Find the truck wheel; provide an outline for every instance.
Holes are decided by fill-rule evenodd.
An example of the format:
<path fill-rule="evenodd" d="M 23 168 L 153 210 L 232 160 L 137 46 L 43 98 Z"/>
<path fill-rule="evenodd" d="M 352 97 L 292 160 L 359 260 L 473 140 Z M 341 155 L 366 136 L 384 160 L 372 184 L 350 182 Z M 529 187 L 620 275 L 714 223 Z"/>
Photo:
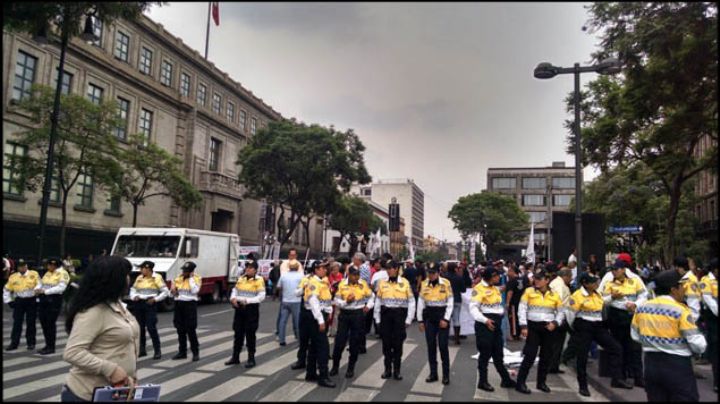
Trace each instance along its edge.
<path fill-rule="evenodd" d="M 159 304 L 158 308 L 160 312 L 169 312 L 174 311 L 175 305 L 175 301 L 172 297 L 168 297 L 163 300 Z"/>
<path fill-rule="evenodd" d="M 222 294 L 222 290 L 221 285 L 220 283 L 216 283 L 213 290 L 211 301 L 213 303 L 220 303 L 222 300 L 223 295 Z"/>

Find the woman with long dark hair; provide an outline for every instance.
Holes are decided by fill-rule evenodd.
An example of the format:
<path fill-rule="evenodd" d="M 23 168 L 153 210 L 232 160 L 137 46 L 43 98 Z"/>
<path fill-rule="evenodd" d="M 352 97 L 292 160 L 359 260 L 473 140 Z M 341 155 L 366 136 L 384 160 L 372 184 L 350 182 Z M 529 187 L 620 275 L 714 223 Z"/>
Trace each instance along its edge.
<path fill-rule="evenodd" d="M 61 393 L 61 401 L 91 401 L 94 388 L 120 384 L 125 385 L 134 384 L 139 345 L 139 326 L 133 315 L 129 312 L 121 300 L 128 293 L 130 280 L 129 276 L 132 266 L 125 258 L 114 256 L 101 256 L 94 260 L 86 270 L 80 284 L 78 292 L 70 303 L 66 320 L 66 330 L 69 336 L 63 357 L 71 366 Z"/>

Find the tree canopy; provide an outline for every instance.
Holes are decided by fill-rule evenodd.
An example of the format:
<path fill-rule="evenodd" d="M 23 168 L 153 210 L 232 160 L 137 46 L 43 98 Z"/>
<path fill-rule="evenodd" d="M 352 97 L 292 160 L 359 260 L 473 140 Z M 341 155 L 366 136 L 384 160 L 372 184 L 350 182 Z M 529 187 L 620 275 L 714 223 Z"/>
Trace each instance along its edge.
<path fill-rule="evenodd" d="M 368 203 L 359 196 L 343 195 L 337 208 L 331 215 L 329 222 L 331 228 L 340 232 L 340 242 L 348 236 L 351 246 L 349 254 L 352 255 L 357 251 L 358 237 L 361 235 L 368 236 L 379 228 L 381 229 L 381 233 L 385 232 L 386 225 L 380 218 L 376 216 Z M 339 248 L 339 242 L 334 253 L 337 253 Z"/>

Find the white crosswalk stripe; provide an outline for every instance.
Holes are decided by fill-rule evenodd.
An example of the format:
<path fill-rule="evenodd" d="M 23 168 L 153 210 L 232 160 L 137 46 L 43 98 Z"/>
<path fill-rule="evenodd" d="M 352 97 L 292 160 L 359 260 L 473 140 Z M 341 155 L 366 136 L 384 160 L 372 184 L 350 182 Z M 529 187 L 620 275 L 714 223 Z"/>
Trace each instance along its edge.
<path fill-rule="evenodd" d="M 198 338 L 198 343 L 202 346 L 202 344 L 224 338 L 233 335 L 233 331 L 223 331 L 218 333 L 214 333 L 210 335 Z M 153 366 L 158 367 L 166 367 L 171 368 L 183 363 L 176 360 L 169 359 L 165 361 L 153 364 Z M 192 355 L 188 353 L 188 357 L 185 361 L 191 360 Z M 199 353 L 203 354 L 202 348 Z"/>
<path fill-rule="evenodd" d="M 201 394 L 195 396 L 187 400 L 192 402 L 201 401 L 219 401 L 237 394 L 264 380 L 264 378 L 260 377 L 238 376 Z"/>
<path fill-rule="evenodd" d="M 429 363 L 426 363 L 420 372 L 411 390 L 412 392 L 436 395 L 441 395 L 444 387 L 441 383 L 438 387 L 437 382 L 431 383 L 425 382 L 425 378 L 429 375 L 430 370 Z M 449 348 L 449 363 L 451 369 L 459 349 L 460 348 L 454 346 Z M 438 352 L 438 376 L 442 378 L 442 363 Z"/>
<path fill-rule="evenodd" d="M 218 345 L 208 350 L 205 355 L 211 355 L 215 353 L 229 350 L 228 356 L 198 368 L 197 370 L 217 372 L 230 367 L 224 364 L 232 353 L 233 342 L 232 340 Z M 255 357 L 257 357 L 271 351 L 275 350 L 278 346 L 276 341 L 270 341 L 256 347 Z M 241 353 L 241 362 L 246 358 Z M 260 338 L 258 333 L 258 339 Z"/>
<path fill-rule="evenodd" d="M 272 393 L 261 398 L 259 401 L 268 402 L 292 402 L 299 401 L 303 397 L 318 387 L 316 383 L 301 381 L 289 381 L 283 384 L 283 388 L 277 390 Z"/>
<path fill-rule="evenodd" d="M 384 368 L 384 364 L 383 360 L 378 360 L 369 368 L 361 374 L 357 378 L 353 383 L 353 386 L 362 386 L 376 388 L 381 388 L 386 380 L 379 377 L 383 372 Z M 413 352 L 418 345 L 414 344 L 405 344 L 403 347 L 403 351 L 402 360 L 405 360 L 410 353 Z"/>
<path fill-rule="evenodd" d="M 2 365 L 4 369 L 8 367 L 12 367 L 12 366 L 20 364 L 24 364 L 37 361 L 41 359 L 38 358 L 22 357 L 18 358 L 16 358 L 8 360 L 4 360 Z"/>
<path fill-rule="evenodd" d="M 160 399 L 162 400 L 163 396 L 166 396 L 180 389 L 191 385 L 212 376 L 211 374 L 205 373 L 195 372 L 191 372 L 166 381 L 162 383 L 161 391 L 161 395 Z"/>

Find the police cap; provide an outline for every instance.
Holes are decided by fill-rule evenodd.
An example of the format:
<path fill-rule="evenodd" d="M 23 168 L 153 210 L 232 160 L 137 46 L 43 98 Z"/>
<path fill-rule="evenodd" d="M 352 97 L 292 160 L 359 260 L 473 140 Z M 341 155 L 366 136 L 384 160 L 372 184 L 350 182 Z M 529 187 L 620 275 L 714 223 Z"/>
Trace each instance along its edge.
<path fill-rule="evenodd" d="M 192 272 L 196 268 L 196 264 L 195 263 L 191 261 L 187 261 L 182 267 L 182 271 L 185 272 Z"/>
<path fill-rule="evenodd" d="M 654 281 L 658 289 L 663 289 L 669 291 L 672 287 L 676 286 L 681 282 L 682 276 L 675 270 L 665 270 L 660 273 L 654 277 Z"/>
<path fill-rule="evenodd" d="M 596 282 L 600 279 L 588 272 L 583 272 L 580 276 L 579 280 L 580 284 L 591 284 Z"/>
<path fill-rule="evenodd" d="M 254 260 L 250 260 L 246 263 L 245 268 L 251 268 L 258 269 L 259 266 L 257 261 Z"/>
<path fill-rule="evenodd" d="M 359 269 L 358 268 L 354 266 L 350 266 L 348 269 L 348 275 L 359 275 L 360 273 Z"/>
<path fill-rule="evenodd" d="M 57 267 L 58 267 L 62 264 L 60 264 L 60 260 L 56 258 L 50 258 L 47 260 L 47 264 L 51 264 Z"/>
<path fill-rule="evenodd" d="M 627 263 L 623 260 L 619 258 L 617 260 L 616 258 L 614 265 L 613 264 L 613 269 L 617 269 L 624 268 L 627 266 Z"/>
<path fill-rule="evenodd" d="M 533 279 L 545 279 L 549 276 L 547 272 L 545 270 L 542 270 L 538 271 L 534 274 Z"/>
<path fill-rule="evenodd" d="M 147 260 L 141 263 L 139 267 L 142 268 L 147 267 L 152 270 L 154 267 L 154 262 Z"/>
<path fill-rule="evenodd" d="M 27 266 L 27 262 L 23 259 L 18 259 L 17 263 L 17 267 L 20 267 Z"/>

